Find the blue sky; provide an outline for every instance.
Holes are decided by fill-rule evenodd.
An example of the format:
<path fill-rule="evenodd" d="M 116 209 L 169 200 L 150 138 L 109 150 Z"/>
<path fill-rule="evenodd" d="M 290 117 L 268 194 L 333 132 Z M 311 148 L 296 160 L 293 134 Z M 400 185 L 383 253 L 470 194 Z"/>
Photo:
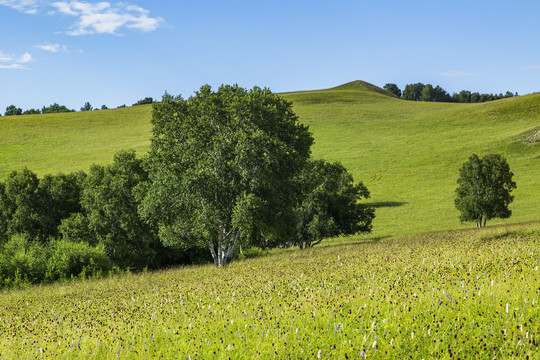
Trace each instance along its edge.
<path fill-rule="evenodd" d="M 540 91 L 540 1 L 430 0 L 329 1 L 279 0 L 268 1 L 156 0 L 88 1 L 0 0 L 0 113 L 11 103 L 24 109 L 41 107 L 55 102 L 78 110 L 88 100 L 94 107 L 128 105 L 148 96 L 159 99 L 164 92 L 188 97 L 203 84 L 237 83 L 245 87 L 262 86 L 277 92 L 326 88 L 355 80 L 364 80 L 379 86 L 392 81 L 402 88 L 409 83 L 420 82 L 440 85 L 451 93 L 465 89 L 482 92 L 517 92 L 523 94 Z"/>

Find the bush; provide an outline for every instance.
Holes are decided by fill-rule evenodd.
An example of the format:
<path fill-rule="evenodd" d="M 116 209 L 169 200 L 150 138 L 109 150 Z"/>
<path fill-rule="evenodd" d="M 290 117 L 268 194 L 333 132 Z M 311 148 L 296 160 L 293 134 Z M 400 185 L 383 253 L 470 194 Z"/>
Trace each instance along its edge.
<path fill-rule="evenodd" d="M 92 247 L 84 243 L 74 243 L 64 240 L 54 240 L 46 244 L 30 240 L 26 236 L 16 235 L 0 247 L 0 287 L 20 286 L 58 280 L 65 280 L 75 277 L 89 277 L 104 274 L 111 270 L 111 265 L 103 247 Z"/>
<path fill-rule="evenodd" d="M 64 280 L 75 276 L 82 277 L 98 276 L 108 272 L 111 268 L 110 262 L 102 246 L 92 247 L 82 242 L 75 243 L 64 240 L 54 240 L 48 245 L 50 255 L 47 266 L 47 271 L 45 277 L 45 281 Z"/>

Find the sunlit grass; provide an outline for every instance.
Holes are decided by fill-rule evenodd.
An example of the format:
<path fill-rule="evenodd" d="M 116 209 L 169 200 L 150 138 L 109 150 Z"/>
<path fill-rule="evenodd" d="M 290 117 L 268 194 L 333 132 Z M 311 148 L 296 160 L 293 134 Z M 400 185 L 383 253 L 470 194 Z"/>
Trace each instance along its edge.
<path fill-rule="evenodd" d="M 538 220 L 540 199 L 540 141 L 532 144 L 524 140 L 540 127 L 540 94 L 536 94 L 479 104 L 457 104 L 414 102 L 401 100 L 385 95 L 383 90 L 362 82 L 353 82 L 333 89 L 282 94 L 285 98 L 291 100 L 301 121 L 309 126 L 314 135 L 313 155 L 318 158 L 341 161 L 353 174 L 357 180 L 362 180 L 371 192 L 369 203 L 377 208 L 374 224 L 374 236 L 397 235 L 467 227 L 471 224 L 460 224 L 458 211 L 454 207 L 454 192 L 459 169 L 472 153 L 480 154 L 499 153 L 507 158 L 517 184 L 514 201 L 510 207 L 514 215 L 508 220 L 496 220 L 487 223 L 495 224 Z M 136 106 L 122 109 L 75 113 L 4 117 L 0 118 L 0 178 L 5 178 L 10 171 L 26 167 L 41 174 L 82 170 L 87 171 L 92 163 L 105 164 L 111 162 L 115 152 L 121 149 L 135 148 L 140 156 L 147 151 L 151 134 L 151 106 Z"/>
<path fill-rule="evenodd" d="M 397 358 L 470 358 L 538 358 L 540 335 L 540 269 L 540 223 L 436 233 L 378 240 L 348 239 L 345 245 L 333 245 L 302 251 L 281 251 L 265 256 L 234 262 L 226 269 L 217 269 L 210 265 L 49 286 L 6 292 L 0 296 L 0 352 L 3 358 L 190 358 L 242 359 L 247 358 Z"/>

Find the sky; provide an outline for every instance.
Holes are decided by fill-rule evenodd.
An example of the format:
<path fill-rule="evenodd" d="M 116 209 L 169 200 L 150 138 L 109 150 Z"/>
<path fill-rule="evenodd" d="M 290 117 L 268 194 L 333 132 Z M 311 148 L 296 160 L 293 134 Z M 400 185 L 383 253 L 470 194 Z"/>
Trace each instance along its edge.
<path fill-rule="evenodd" d="M 322 89 L 357 80 L 363 80 L 381 87 L 388 83 L 396 83 L 402 90 L 406 84 L 421 82 L 441 86 L 450 93 L 465 89 L 485 93 L 517 92 L 521 95 L 540 91 L 540 1 L 456 0 L 385 0 L 371 1 L 355 0 L 312 1 L 296 0 L 149 0 L 91 1 L 0 0 L 0 112 L 12 104 L 23 109 L 38 108 L 56 103 L 78 110 L 87 101 L 95 107 L 129 105 L 148 96 L 158 99 L 166 92 L 188 98 L 203 85 L 238 84 L 243 87 L 266 87 L 275 92 Z"/>

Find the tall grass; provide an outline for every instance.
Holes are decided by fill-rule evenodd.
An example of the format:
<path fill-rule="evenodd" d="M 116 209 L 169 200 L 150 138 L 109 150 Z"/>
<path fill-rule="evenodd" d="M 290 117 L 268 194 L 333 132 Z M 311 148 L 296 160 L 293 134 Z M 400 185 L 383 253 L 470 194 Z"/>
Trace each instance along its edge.
<path fill-rule="evenodd" d="M 0 354 L 5 358 L 198 358 L 233 359 L 256 358 L 358 358 L 403 359 L 410 358 L 467 359 L 538 358 L 540 335 L 539 307 L 540 269 L 540 223 L 503 227 L 491 227 L 478 231 L 441 232 L 379 240 L 362 240 L 346 245 L 336 245 L 302 251 L 287 251 L 237 262 L 225 269 L 203 266 L 81 282 L 75 284 L 46 286 L 0 294 Z"/>

